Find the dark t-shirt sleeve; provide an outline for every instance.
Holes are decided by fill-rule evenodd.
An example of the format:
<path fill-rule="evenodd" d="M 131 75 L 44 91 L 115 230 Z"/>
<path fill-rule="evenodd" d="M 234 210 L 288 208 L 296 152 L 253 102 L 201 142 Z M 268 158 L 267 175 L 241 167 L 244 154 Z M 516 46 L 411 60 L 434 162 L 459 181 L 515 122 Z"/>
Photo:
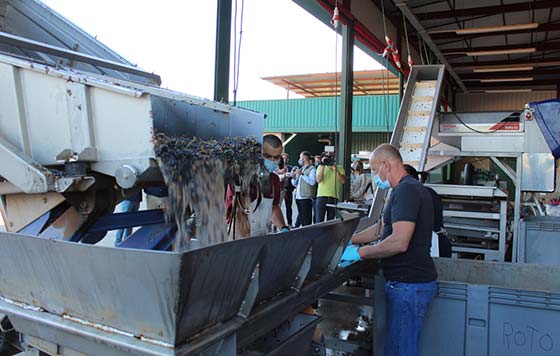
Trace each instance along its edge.
<path fill-rule="evenodd" d="M 270 173 L 270 178 L 273 188 L 273 205 L 280 205 L 281 201 L 281 186 L 280 179 L 278 175 L 274 173 Z"/>
<path fill-rule="evenodd" d="M 399 222 L 400 221 L 417 222 L 419 210 L 421 205 L 420 198 L 416 191 L 414 186 L 409 184 L 404 184 L 392 193 L 391 214 L 391 223 Z"/>

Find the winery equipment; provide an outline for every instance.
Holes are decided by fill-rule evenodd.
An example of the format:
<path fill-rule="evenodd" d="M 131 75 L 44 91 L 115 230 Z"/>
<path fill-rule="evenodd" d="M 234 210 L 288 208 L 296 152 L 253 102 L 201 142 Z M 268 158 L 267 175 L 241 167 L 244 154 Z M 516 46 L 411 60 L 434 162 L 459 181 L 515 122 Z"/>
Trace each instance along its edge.
<path fill-rule="evenodd" d="M 174 225 L 166 221 L 161 210 L 142 210 L 135 213 L 114 213 L 115 204 L 141 190 L 164 185 L 155 152 L 154 133 L 159 132 L 172 136 L 188 135 L 200 138 L 251 137 L 261 140 L 264 124 L 263 114 L 160 88 L 158 76 L 135 67 L 38 1 L 1 1 L 0 65 L 0 200 L 7 231 L 0 234 L 0 318 L 3 326 L 6 315 L 27 351 L 39 350 L 50 355 L 68 354 L 111 355 L 139 354 L 144 355 L 236 355 L 239 349 L 251 350 L 252 344 L 287 321 L 296 320 L 298 326 L 282 333 L 285 343 L 267 346 L 280 350 L 290 344 L 295 355 L 311 347 L 310 332 L 319 319 L 314 316 L 299 316 L 300 311 L 356 273 L 360 266 L 338 269 L 338 262 L 358 222 L 355 218 L 334 221 L 286 233 L 232 241 L 179 252 L 168 251 L 177 234 Z M 108 231 L 137 226 L 137 231 L 118 248 L 95 245 Z"/>

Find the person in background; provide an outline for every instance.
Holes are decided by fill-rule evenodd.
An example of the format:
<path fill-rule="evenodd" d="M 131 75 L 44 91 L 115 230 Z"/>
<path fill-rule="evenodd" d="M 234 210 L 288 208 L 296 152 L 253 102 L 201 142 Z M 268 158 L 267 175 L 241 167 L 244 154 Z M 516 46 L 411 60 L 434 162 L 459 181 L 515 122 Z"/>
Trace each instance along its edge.
<path fill-rule="evenodd" d="M 433 231 L 437 236 L 438 245 L 439 257 L 452 257 L 452 247 L 445 230 L 443 226 L 443 205 L 441 199 L 435 191 L 431 187 L 424 186 L 430 194 L 433 202 L 434 210 L 434 224 Z M 403 166 L 409 175 L 419 181 L 419 174 L 415 168 L 410 165 L 406 164 Z M 422 179 L 420 183 L 425 184 L 425 179 Z"/>
<path fill-rule="evenodd" d="M 142 199 L 142 189 L 140 191 L 134 194 L 127 199 L 123 200 L 120 204 L 120 212 L 125 213 L 137 212 L 139 210 Z M 116 235 L 114 246 L 117 247 L 132 233 L 132 227 L 117 230 Z"/>
<path fill-rule="evenodd" d="M 321 161 L 321 155 L 315 155 L 313 158 L 313 162 L 315 167 L 318 167 L 320 165 Z"/>
<path fill-rule="evenodd" d="M 358 160 L 353 163 L 352 168 L 352 176 L 353 178 L 351 182 L 350 193 L 350 200 L 361 202 L 365 200 L 364 196 L 368 185 L 368 179 L 364 172 L 363 163 L 361 160 Z"/>
<path fill-rule="evenodd" d="M 344 168 L 336 165 L 334 158 L 334 153 L 325 153 L 321 159 L 321 163 L 317 169 L 317 173 L 316 178 L 318 185 L 316 202 L 315 203 L 315 223 L 319 223 L 325 221 L 325 213 L 327 216 L 327 220 L 331 220 L 335 218 L 336 208 L 326 205 L 336 205 L 338 201 L 340 193 L 342 192 L 342 186 L 346 180 Z"/>
<path fill-rule="evenodd" d="M 124 200 L 120 204 L 120 212 L 125 212 L 130 213 L 139 211 L 143 196 L 142 192 L 145 192 L 146 202 L 146 207 L 148 210 L 153 209 L 162 209 L 166 203 L 168 194 L 166 186 L 155 186 L 153 187 L 146 187 Z M 116 230 L 116 237 L 114 245 L 117 247 L 127 238 L 132 234 L 132 227 Z M 158 201 L 160 205 L 158 206 L 154 206 L 153 201 Z"/>
<path fill-rule="evenodd" d="M 271 223 L 281 232 L 290 231 L 285 222 L 280 206 L 281 202 L 281 191 L 282 189 L 279 176 L 275 173 L 282 158 L 283 147 L 282 142 L 277 136 L 271 135 L 265 135 L 263 138 L 262 155 L 264 160 L 264 165 L 268 173 L 268 188 L 263 191 L 260 200 L 258 196 L 257 189 L 251 189 L 251 197 L 244 197 L 240 193 L 235 191 L 235 187 L 228 186 L 226 194 L 226 220 L 228 224 L 234 223 L 235 232 L 231 238 L 256 236 L 266 234 L 270 232 L 269 225 Z M 252 212 L 247 215 L 247 211 Z M 237 204 L 234 210 L 234 204 Z"/>
<path fill-rule="evenodd" d="M 296 203 L 298 210 L 298 216 L 300 217 L 302 226 L 306 226 L 312 224 L 313 200 L 316 194 L 316 169 L 312 163 L 311 159 L 311 155 L 307 150 L 300 153 L 298 164 L 302 167 L 295 170 L 293 180 L 292 178 L 292 183 L 296 188 Z"/>
<path fill-rule="evenodd" d="M 430 248 L 434 217 L 433 203 L 430 194 L 421 183 L 409 175 L 405 169 L 398 149 L 388 144 L 382 144 L 370 155 L 370 167 L 378 188 L 383 189 L 393 188 L 383 211 L 381 241 L 377 244 L 360 247 L 352 245 L 346 248 L 342 259 L 348 261 L 364 258 L 380 259 L 383 272 L 386 279 L 385 290 L 387 313 L 385 356 L 418 356 L 420 334 L 424 318 L 430 304 L 435 296 L 437 288 L 437 273 L 430 252 Z M 376 224 L 352 236 L 353 244 L 364 244 L 378 239 Z"/>
<path fill-rule="evenodd" d="M 289 156 L 287 153 L 283 153 L 282 156 L 284 163 L 284 167 L 280 174 L 282 184 L 283 182 L 284 192 L 284 198 L 283 200 L 285 204 L 286 218 L 288 226 L 292 226 L 292 218 L 293 212 L 292 208 L 293 202 L 293 194 L 295 189 L 292 183 L 292 170 L 296 167 L 289 166 Z"/>

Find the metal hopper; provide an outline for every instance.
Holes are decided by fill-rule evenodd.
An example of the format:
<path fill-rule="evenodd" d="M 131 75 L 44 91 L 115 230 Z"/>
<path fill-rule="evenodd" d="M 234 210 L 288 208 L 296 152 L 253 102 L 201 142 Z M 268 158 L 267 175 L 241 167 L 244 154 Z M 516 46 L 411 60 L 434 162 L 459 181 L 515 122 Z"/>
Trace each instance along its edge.
<path fill-rule="evenodd" d="M 0 106 L 4 115 L 0 115 L 0 154 L 5 169 L 0 169 L 0 174 L 26 193 L 39 193 L 69 190 L 71 184 L 62 184 L 38 167 L 58 166 L 68 161 L 88 163 L 93 172 L 101 173 L 116 178 L 120 187 L 129 188 L 142 181 L 150 181 L 160 178 L 155 159 L 153 135 L 155 130 L 174 135 L 188 135 L 202 138 L 232 136 L 253 136 L 260 140 L 264 125 L 264 115 L 149 85 L 98 77 L 67 70 L 63 70 L 11 57 L 0 55 Z M 57 140 L 51 139 L 55 131 Z"/>
<path fill-rule="evenodd" d="M 319 274 L 327 273 L 329 266 L 336 265 L 358 222 L 357 218 L 344 221 L 334 221 L 300 229 L 278 235 L 270 235 L 228 242 L 182 253 L 110 248 L 26 236 L 19 234 L 3 233 L 0 237 L 0 294 L 2 299 L 0 309 L 10 315 L 15 307 L 22 313 L 56 316 L 75 322 L 75 328 L 117 329 L 119 337 L 129 335 L 131 345 L 140 338 L 149 344 L 156 342 L 169 348 L 192 341 L 202 331 L 240 315 L 249 315 L 255 302 L 260 304 L 288 293 L 295 293 L 307 278 L 313 276 L 307 272 L 314 263 Z M 34 326 L 47 325 L 46 321 L 34 316 Z M 39 329 L 20 331 L 37 337 Z M 325 248 L 312 249 L 320 245 Z"/>

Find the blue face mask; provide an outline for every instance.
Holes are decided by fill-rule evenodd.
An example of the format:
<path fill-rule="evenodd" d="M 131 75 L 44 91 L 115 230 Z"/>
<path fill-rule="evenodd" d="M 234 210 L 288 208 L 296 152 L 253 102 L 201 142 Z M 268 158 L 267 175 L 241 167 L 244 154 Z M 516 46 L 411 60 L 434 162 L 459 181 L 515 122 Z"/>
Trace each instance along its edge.
<path fill-rule="evenodd" d="M 302 166 L 304 165 L 304 160 L 303 159 L 299 159 L 298 162 L 299 165 Z"/>
<path fill-rule="evenodd" d="M 376 186 L 383 190 L 385 190 L 391 188 L 390 183 L 388 178 L 384 181 L 383 182 L 377 173 L 373 178 L 373 182 L 377 185 Z"/>
<path fill-rule="evenodd" d="M 277 161 L 273 161 L 268 159 L 265 159 L 264 162 L 264 164 L 266 168 L 269 172 L 274 172 L 277 168 L 278 167 L 278 163 Z"/>
<path fill-rule="evenodd" d="M 373 177 L 373 180 L 377 187 L 384 190 L 391 188 L 389 180 L 387 179 L 384 181 L 381 180 L 378 174 Z"/>

